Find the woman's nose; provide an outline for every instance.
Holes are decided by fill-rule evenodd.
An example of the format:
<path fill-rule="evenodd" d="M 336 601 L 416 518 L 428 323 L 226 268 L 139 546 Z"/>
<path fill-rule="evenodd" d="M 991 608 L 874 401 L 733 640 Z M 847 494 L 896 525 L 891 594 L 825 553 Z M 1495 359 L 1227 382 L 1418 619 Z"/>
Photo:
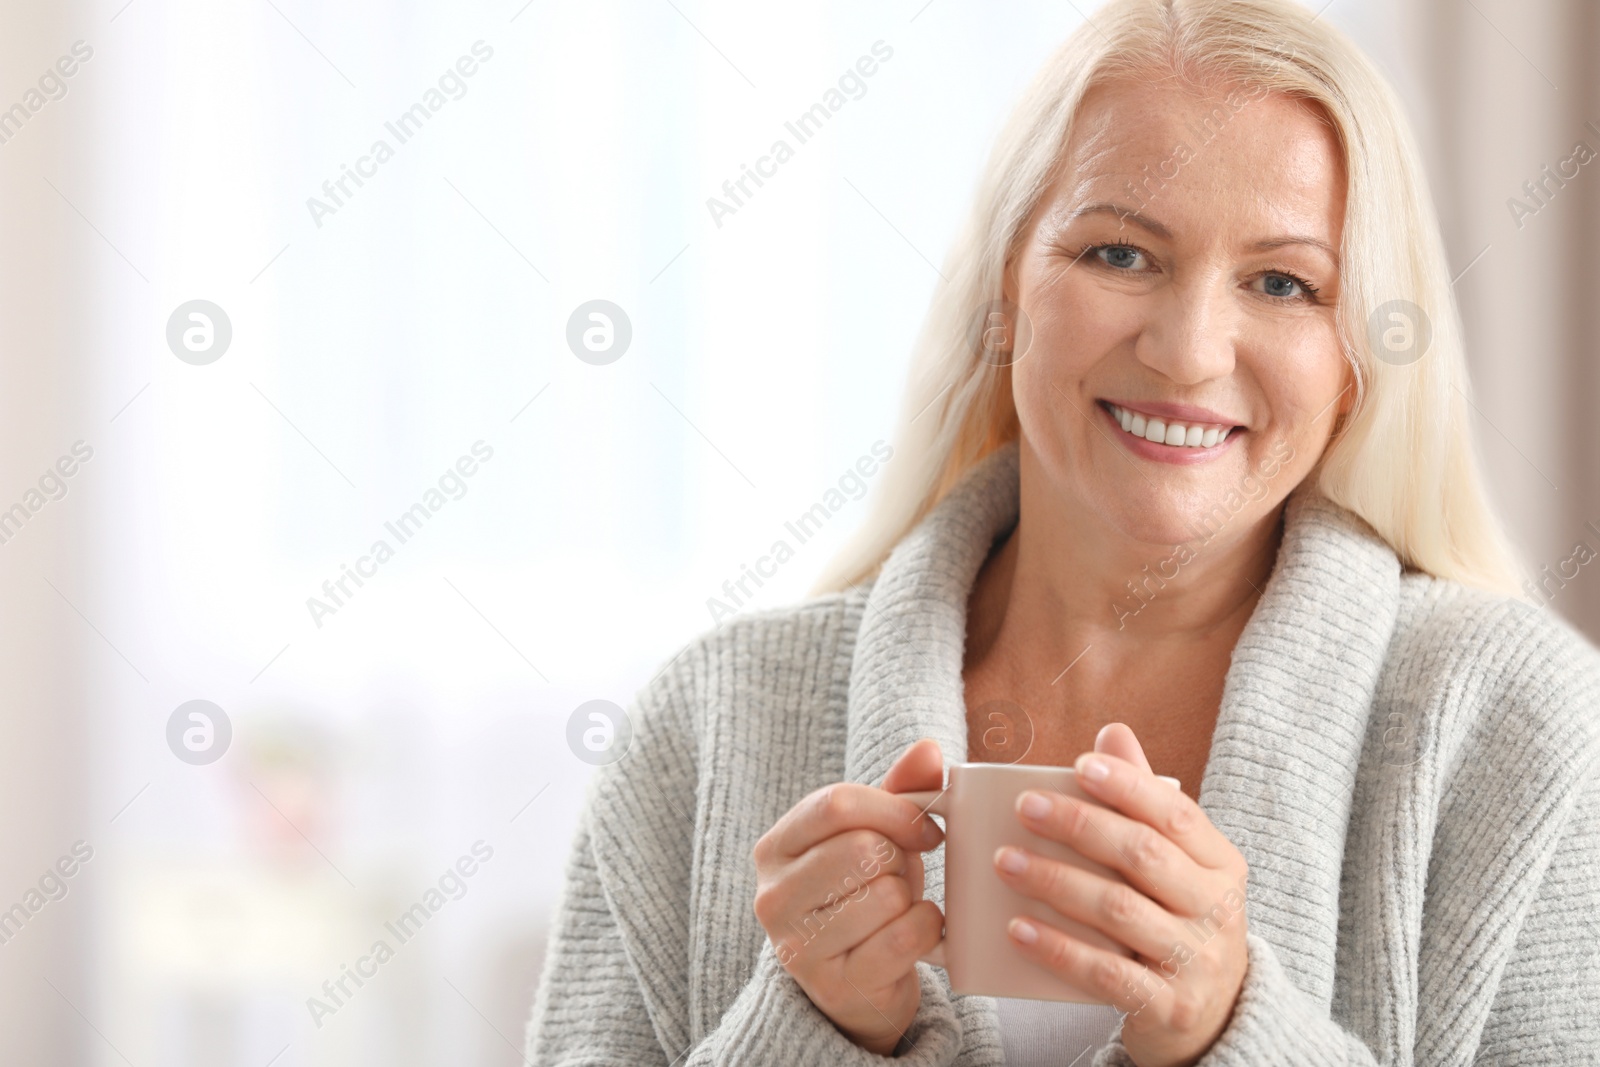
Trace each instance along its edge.
<path fill-rule="evenodd" d="M 1229 375 L 1234 368 L 1238 321 L 1237 310 L 1223 283 L 1196 279 L 1191 284 L 1169 286 L 1152 295 L 1150 312 L 1136 345 L 1136 354 L 1140 361 L 1179 385 L 1192 385 Z"/>

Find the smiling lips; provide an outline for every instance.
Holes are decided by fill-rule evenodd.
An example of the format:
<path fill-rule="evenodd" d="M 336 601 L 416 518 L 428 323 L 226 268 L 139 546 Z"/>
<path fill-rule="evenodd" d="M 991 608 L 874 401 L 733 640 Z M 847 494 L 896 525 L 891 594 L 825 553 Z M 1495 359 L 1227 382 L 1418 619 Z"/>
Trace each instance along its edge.
<path fill-rule="evenodd" d="M 1156 416 L 1150 416 L 1107 402 L 1103 402 L 1106 409 L 1128 434 L 1155 443 L 1177 448 L 1207 449 L 1224 442 L 1237 427 L 1218 423 L 1170 421 Z"/>

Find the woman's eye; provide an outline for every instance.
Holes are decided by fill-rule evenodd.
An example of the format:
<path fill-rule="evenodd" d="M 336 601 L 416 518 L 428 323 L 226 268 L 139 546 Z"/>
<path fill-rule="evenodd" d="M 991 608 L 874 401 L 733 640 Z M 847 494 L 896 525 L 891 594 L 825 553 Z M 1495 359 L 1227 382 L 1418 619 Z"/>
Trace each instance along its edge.
<path fill-rule="evenodd" d="M 1253 280 L 1251 287 L 1279 300 L 1314 301 L 1318 289 L 1292 275 L 1279 272 L 1269 272 Z M 1150 269 L 1146 254 L 1135 246 L 1123 245 L 1100 245 L 1091 250 L 1097 259 L 1113 269 L 1130 272 Z"/>
<path fill-rule="evenodd" d="M 1291 298 L 1306 295 L 1306 290 L 1296 279 L 1290 276 L 1281 274 L 1268 274 L 1259 279 L 1262 291 L 1271 296 L 1283 298 Z"/>
<path fill-rule="evenodd" d="M 1143 255 L 1140 251 L 1130 246 L 1111 245 L 1099 247 L 1096 251 L 1097 256 L 1108 265 L 1120 269 L 1130 270 L 1138 267 Z"/>

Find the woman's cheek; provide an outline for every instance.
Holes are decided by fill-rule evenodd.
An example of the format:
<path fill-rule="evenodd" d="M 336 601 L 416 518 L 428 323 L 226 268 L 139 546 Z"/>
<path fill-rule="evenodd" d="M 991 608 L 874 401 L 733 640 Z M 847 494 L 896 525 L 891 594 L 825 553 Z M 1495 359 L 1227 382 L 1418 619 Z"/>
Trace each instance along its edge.
<path fill-rule="evenodd" d="M 1057 452 L 1058 447 L 1050 443 L 1060 441 L 1065 423 L 1064 415 L 1070 413 L 1069 406 L 1054 389 L 1045 360 L 1037 358 L 1030 366 L 1014 365 L 1012 369 L 1012 394 L 1023 435 L 1037 448 Z"/>

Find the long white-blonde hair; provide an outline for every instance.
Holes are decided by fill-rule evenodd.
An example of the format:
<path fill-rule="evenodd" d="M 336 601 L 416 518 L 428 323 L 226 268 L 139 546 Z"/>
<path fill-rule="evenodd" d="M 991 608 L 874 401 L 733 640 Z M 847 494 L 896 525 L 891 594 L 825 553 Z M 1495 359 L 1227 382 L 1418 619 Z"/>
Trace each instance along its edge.
<path fill-rule="evenodd" d="M 867 520 L 825 569 L 814 591 L 836 591 L 873 576 L 894 547 L 980 459 L 1020 434 L 1008 367 L 988 358 L 972 327 L 974 316 L 1001 299 L 1004 270 L 1059 163 L 1080 103 L 1091 86 L 1112 79 L 1152 78 L 1210 87 L 1239 83 L 1319 104 L 1341 140 L 1347 181 L 1337 330 L 1355 377 L 1355 400 L 1310 476 L 1323 494 L 1369 523 L 1409 568 L 1514 596 L 1523 575 L 1515 552 L 1487 496 L 1470 434 L 1467 366 L 1446 257 L 1421 161 L 1400 103 L 1382 76 L 1348 39 L 1289 0 L 1111 0 L 1062 44 L 1027 88 L 993 148 L 967 224 L 950 251 L 916 347 L 891 461 L 886 464 Z M 1398 298 L 1416 305 L 1431 328 L 1431 342 L 1419 359 L 1403 364 L 1374 356 L 1367 320 L 1380 306 Z"/>

